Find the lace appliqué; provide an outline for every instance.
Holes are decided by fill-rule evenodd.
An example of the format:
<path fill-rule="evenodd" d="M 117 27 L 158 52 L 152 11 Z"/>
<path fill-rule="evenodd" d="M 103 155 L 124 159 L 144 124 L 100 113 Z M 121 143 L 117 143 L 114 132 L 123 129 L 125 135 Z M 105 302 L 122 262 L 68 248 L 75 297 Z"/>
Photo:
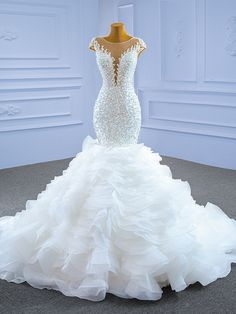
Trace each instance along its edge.
<path fill-rule="evenodd" d="M 138 38 L 139 42 L 139 51 L 138 52 L 140 56 L 140 54 L 143 50 L 147 48 L 146 43 L 142 40 L 144 39 Z"/>
<path fill-rule="evenodd" d="M 134 37 L 135 41 L 118 56 L 113 57 L 112 52 L 107 49 L 99 39 L 94 37 L 91 41 L 90 46 L 96 51 L 96 60 L 103 80 L 101 88 L 94 106 L 93 115 L 93 123 L 99 144 L 109 146 L 122 146 L 137 143 L 141 125 L 141 109 L 139 101 L 134 89 L 134 75 L 139 54 L 146 46 L 144 42 L 136 37 Z"/>
<path fill-rule="evenodd" d="M 95 45 L 94 47 L 95 40 L 95 37 L 93 37 L 90 42 L 89 44 L 89 48 L 92 49 L 96 50 L 95 49 Z"/>
<path fill-rule="evenodd" d="M 126 49 L 121 53 L 120 57 L 117 58 L 119 62 L 115 62 L 116 58 L 112 55 L 111 51 L 110 51 L 97 41 L 95 37 L 93 37 L 89 45 L 89 49 L 91 47 L 95 50 L 97 54 L 105 54 L 105 56 L 108 56 L 111 64 L 110 63 L 110 68 L 108 67 L 106 72 L 107 72 L 109 76 L 113 86 L 117 86 L 118 85 L 120 81 L 121 67 L 122 60 L 124 59 L 127 54 L 135 52 L 137 56 L 146 48 L 146 44 L 141 38 L 133 37 L 138 40 L 137 41 L 137 42 Z"/>

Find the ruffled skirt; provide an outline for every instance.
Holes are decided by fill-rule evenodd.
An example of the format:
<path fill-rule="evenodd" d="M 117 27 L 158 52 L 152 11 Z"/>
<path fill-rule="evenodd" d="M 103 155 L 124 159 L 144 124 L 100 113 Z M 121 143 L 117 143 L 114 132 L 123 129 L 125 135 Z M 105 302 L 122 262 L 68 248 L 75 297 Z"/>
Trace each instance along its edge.
<path fill-rule="evenodd" d="M 25 209 L 13 216 L 0 217 L 0 278 L 11 282 L 20 283 L 25 281 L 35 288 L 55 289 L 67 296 L 73 296 L 94 301 L 103 300 L 108 292 L 123 298 L 135 298 L 145 300 L 159 300 L 163 294 L 162 287 L 170 285 L 173 290 L 179 291 L 196 282 L 206 285 L 221 277 L 225 277 L 231 270 L 231 263 L 236 261 L 236 220 L 230 218 L 217 206 L 209 202 L 204 206 L 198 205 L 192 197 L 189 183 L 180 179 L 173 179 L 169 166 L 160 164 L 161 156 L 142 143 L 114 147 L 102 146 L 93 137 L 88 136 L 84 139 L 82 151 L 78 153 L 61 176 L 56 176 L 38 196 L 36 200 L 27 200 Z"/>

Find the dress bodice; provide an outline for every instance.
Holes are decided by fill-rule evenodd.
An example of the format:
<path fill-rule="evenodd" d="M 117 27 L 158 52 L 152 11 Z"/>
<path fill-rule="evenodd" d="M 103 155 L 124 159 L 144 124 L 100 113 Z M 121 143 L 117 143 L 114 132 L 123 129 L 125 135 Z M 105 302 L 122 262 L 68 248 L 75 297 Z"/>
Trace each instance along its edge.
<path fill-rule="evenodd" d="M 128 44 L 128 49 L 119 49 L 114 46 L 115 52 L 119 54 L 115 56 L 107 48 L 107 46 L 102 45 L 98 38 L 93 38 L 90 43 L 90 48 L 92 47 L 96 52 L 96 59 L 103 81 L 102 85 L 95 104 L 93 114 L 93 123 L 99 144 L 110 146 L 117 146 L 133 144 L 137 143 L 141 124 L 141 110 L 139 101 L 134 89 L 134 84 L 133 80 L 138 57 L 142 50 L 146 49 L 146 46 L 143 40 L 139 38 L 133 37 Z M 122 51 L 120 56 L 118 51 Z M 113 47 L 112 43 L 108 44 Z"/>
<path fill-rule="evenodd" d="M 103 79 L 103 84 L 107 86 L 118 86 L 130 84 L 133 85 L 133 79 L 136 67 L 138 56 L 142 50 L 146 48 L 145 42 L 140 38 L 134 37 L 127 41 L 127 43 L 130 42 L 128 48 L 123 50 L 119 57 L 113 56 L 111 51 L 102 44 L 98 39 L 94 37 L 91 41 L 89 47 L 93 47 L 96 52 L 96 58 L 99 69 Z M 121 44 L 123 43 L 113 43 L 113 45 Z"/>

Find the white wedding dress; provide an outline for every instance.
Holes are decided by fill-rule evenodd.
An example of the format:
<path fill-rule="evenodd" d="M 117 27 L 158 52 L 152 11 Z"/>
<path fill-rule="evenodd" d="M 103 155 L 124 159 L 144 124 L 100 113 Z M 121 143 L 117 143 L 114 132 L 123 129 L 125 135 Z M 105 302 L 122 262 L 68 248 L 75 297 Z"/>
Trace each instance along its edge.
<path fill-rule="evenodd" d="M 179 291 L 196 282 L 206 285 L 221 277 L 225 277 L 231 270 L 231 263 L 236 261 L 236 220 L 230 218 L 217 206 L 209 202 L 204 206 L 198 205 L 192 197 L 189 183 L 180 179 L 173 179 L 169 166 L 160 164 L 161 159 L 160 155 L 138 141 L 141 119 L 140 103 L 132 85 L 139 52 L 146 46 L 142 39 L 136 37 L 136 42 L 121 54 L 118 65 L 114 68 L 114 57 L 94 37 L 89 45 L 95 48 L 97 61 L 103 80 L 103 84 L 95 104 L 93 120 L 97 138 L 95 139 L 88 135 L 84 140 L 82 149 L 70 163 L 62 175 L 55 177 L 38 196 L 36 200 L 27 200 L 25 209 L 13 216 L 5 216 L 0 219 L 0 278 L 10 282 L 19 283 L 26 281 L 33 287 L 57 290 L 68 296 L 73 296 L 94 301 L 104 300 L 107 292 L 123 298 L 134 298 L 146 300 L 156 300 L 162 297 L 162 287 L 170 285 L 173 290 Z"/>

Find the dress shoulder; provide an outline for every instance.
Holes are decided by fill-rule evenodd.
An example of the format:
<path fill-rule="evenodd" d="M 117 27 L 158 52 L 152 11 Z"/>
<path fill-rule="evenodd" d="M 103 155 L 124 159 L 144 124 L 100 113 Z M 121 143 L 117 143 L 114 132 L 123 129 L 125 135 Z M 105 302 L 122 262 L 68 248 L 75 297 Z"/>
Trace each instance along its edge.
<path fill-rule="evenodd" d="M 96 49 L 96 37 L 93 37 L 90 42 L 89 45 L 89 49 L 97 50 Z"/>
<path fill-rule="evenodd" d="M 143 39 L 142 39 L 138 37 L 136 37 L 138 40 L 138 54 L 140 55 L 142 51 L 146 49 L 147 47 L 147 46 Z"/>
<path fill-rule="evenodd" d="M 138 41 L 140 45 L 143 49 L 147 48 L 147 46 L 143 39 L 137 37 Z"/>

